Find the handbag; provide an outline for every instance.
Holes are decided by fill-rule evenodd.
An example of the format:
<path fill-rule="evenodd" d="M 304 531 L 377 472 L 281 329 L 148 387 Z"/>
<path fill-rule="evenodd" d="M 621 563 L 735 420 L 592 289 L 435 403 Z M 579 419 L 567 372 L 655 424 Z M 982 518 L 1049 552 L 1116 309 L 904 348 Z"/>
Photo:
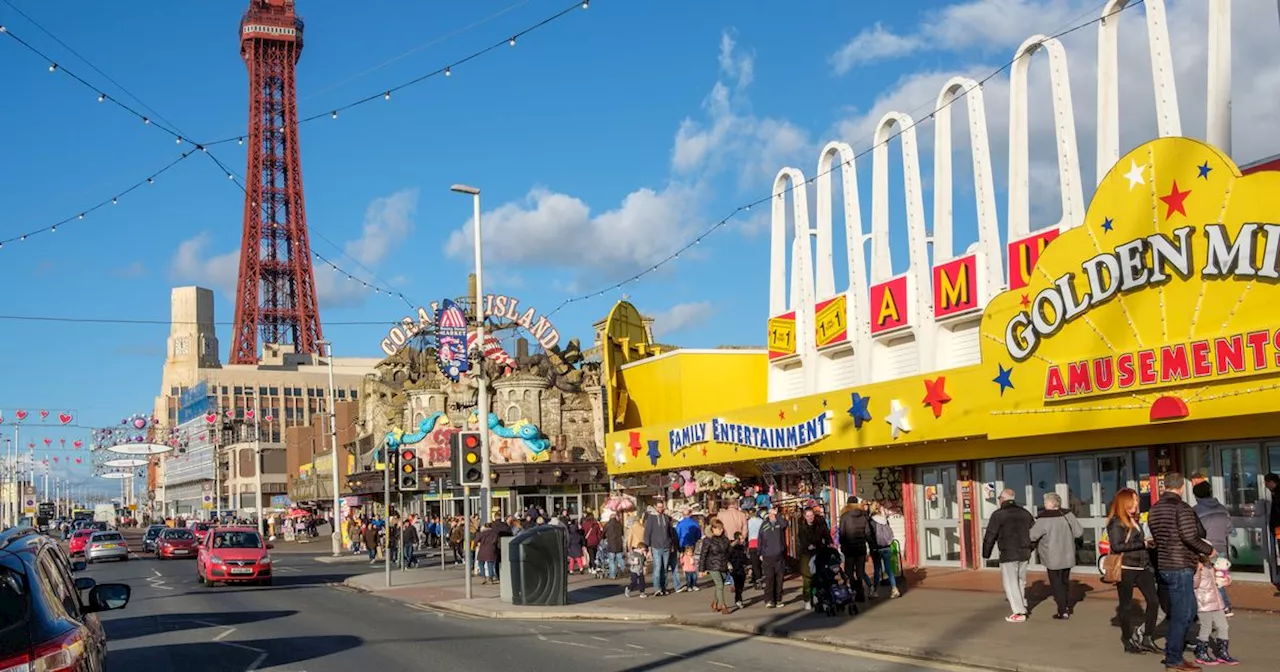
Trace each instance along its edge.
<path fill-rule="evenodd" d="M 1107 584 L 1118 584 L 1121 580 L 1123 569 L 1122 564 L 1123 558 L 1123 554 L 1113 552 L 1104 557 L 1102 565 L 1103 573 L 1101 581 Z M 1133 530 L 1127 528 L 1125 542 L 1127 543 Z"/>

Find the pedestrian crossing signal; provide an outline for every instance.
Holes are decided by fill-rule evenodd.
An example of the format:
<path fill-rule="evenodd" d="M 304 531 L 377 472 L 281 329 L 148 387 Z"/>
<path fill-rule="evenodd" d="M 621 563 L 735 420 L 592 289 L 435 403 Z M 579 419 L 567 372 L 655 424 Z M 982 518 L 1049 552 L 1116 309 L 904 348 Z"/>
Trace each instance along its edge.
<path fill-rule="evenodd" d="M 415 448 L 404 447 L 399 451 L 399 464 L 397 486 L 400 491 L 416 491 L 421 489 L 421 478 L 418 459 Z"/>
<path fill-rule="evenodd" d="M 480 432 L 466 431 L 455 435 L 451 453 L 451 458 L 456 485 L 477 487 L 483 483 L 481 437 Z"/>

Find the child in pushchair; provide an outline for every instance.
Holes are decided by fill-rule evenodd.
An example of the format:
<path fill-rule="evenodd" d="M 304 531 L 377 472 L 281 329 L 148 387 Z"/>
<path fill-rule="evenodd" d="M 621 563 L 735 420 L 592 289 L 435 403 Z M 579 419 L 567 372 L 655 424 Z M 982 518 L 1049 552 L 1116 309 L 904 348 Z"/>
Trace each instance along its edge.
<path fill-rule="evenodd" d="M 811 562 L 813 562 L 812 581 L 815 611 L 833 616 L 846 610 L 850 616 L 860 613 L 855 601 L 855 594 L 844 571 L 842 557 L 837 549 L 825 545 L 816 552 Z"/>

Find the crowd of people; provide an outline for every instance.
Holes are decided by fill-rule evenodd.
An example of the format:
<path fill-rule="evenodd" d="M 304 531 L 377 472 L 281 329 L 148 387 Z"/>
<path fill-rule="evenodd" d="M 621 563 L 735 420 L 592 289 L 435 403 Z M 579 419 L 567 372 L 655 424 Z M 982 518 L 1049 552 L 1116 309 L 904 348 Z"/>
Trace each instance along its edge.
<path fill-rule="evenodd" d="M 1139 492 L 1128 488 L 1119 490 L 1110 503 L 1106 526 L 1109 551 L 1106 581 L 1116 584 L 1123 651 L 1131 654 L 1162 653 L 1166 670 L 1179 672 L 1198 671 L 1204 666 L 1239 664 L 1230 652 L 1229 619 L 1233 614 L 1229 594 L 1228 539 L 1233 530 L 1229 510 L 1214 498 L 1211 483 L 1202 480 L 1191 487 L 1197 503 L 1194 508 L 1185 501 L 1186 479 L 1176 472 L 1164 475 L 1164 490 L 1142 520 Z M 1047 571 L 1055 605 L 1054 620 L 1069 620 L 1073 612 L 1069 596 L 1070 570 L 1077 564 L 1076 541 L 1082 537 L 1083 528 L 1072 512 L 1063 510 L 1060 496 L 1047 492 L 1038 517 L 1017 503 L 1015 493 L 1008 488 L 999 494 L 999 508 L 990 518 L 983 542 L 983 556 L 988 559 L 997 548 L 1004 589 L 1012 612 L 1005 620 L 1018 624 L 1027 621 L 1026 574 L 1033 551 Z M 1280 487 L 1280 476 L 1268 473 L 1263 480 L 1273 494 L 1270 527 L 1274 531 L 1280 523 L 1280 511 L 1273 493 Z M 1162 648 L 1154 640 L 1160 611 L 1166 615 L 1166 634 Z M 1135 589 L 1144 601 L 1141 624 L 1134 622 L 1133 606 Z M 1193 663 L 1184 657 L 1189 643 L 1193 651 Z"/>

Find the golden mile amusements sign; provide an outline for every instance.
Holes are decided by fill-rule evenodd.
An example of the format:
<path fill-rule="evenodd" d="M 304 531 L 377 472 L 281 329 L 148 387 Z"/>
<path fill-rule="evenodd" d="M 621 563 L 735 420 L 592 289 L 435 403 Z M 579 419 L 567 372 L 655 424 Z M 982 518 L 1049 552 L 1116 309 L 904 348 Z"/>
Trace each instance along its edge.
<path fill-rule="evenodd" d="M 521 309 L 519 299 L 506 295 L 489 294 L 484 297 L 484 317 L 510 321 L 520 326 L 534 338 L 544 349 L 549 349 L 558 345 L 560 341 L 560 332 L 546 315 L 542 315 L 533 307 Z M 429 307 L 419 307 L 415 316 L 405 316 L 397 326 L 391 328 L 381 343 L 382 351 L 388 356 L 393 355 L 401 349 L 406 342 L 434 322 L 438 309 L 438 302 L 432 302 Z"/>

